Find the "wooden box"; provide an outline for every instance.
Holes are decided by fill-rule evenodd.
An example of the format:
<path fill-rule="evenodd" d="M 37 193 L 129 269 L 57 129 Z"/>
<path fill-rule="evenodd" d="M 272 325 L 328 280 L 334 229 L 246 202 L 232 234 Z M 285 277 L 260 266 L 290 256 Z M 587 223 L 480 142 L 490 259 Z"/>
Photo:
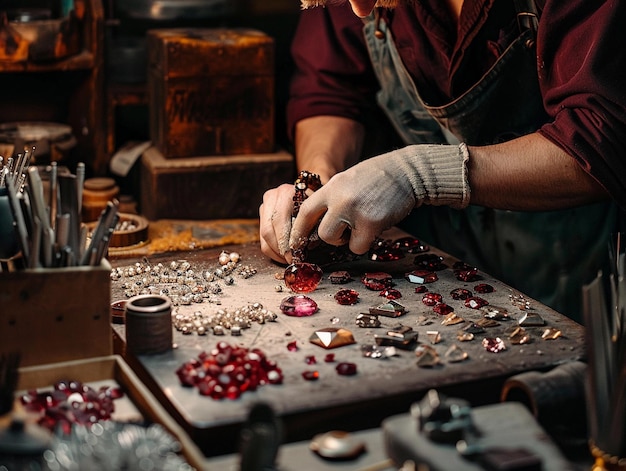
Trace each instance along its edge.
<path fill-rule="evenodd" d="M 21 365 L 26 366 L 110 355 L 113 351 L 110 307 L 111 287 L 110 276 L 111 266 L 105 259 L 99 267 L 82 266 L 78 267 L 33 269 L 0 273 L 0 352 L 19 352 L 21 356 Z"/>
<path fill-rule="evenodd" d="M 252 154 L 273 152 L 275 143 L 274 43 L 273 39 L 260 31 L 248 29 L 225 29 L 179 28 L 175 29 L 158 29 L 147 31 L 147 41 L 149 54 L 148 95 L 150 114 L 150 138 L 166 159 L 214 155 Z"/>
<path fill-rule="evenodd" d="M 257 218 L 259 206 L 266 190 L 294 179 L 293 160 L 292 155 L 284 151 L 268 154 L 198 157 L 182 159 L 166 159 L 158 149 L 151 147 L 142 156 L 140 175 L 141 180 L 140 207 L 141 214 L 150 220 L 165 219 L 212 219 Z"/>
<path fill-rule="evenodd" d="M 120 355 L 110 355 L 102 357 L 88 358 L 78 360 L 19 368 L 19 381 L 17 386 L 18 396 L 20 391 L 52 389 L 53 385 L 60 380 L 76 380 L 88 385 L 97 390 L 100 386 L 119 387 L 125 392 L 123 397 L 114 401 L 115 409 L 112 418 L 117 421 L 124 422 L 147 423 L 157 423 L 164 427 L 181 445 L 181 453 L 189 465 L 199 470 L 206 469 L 204 457 L 198 448 L 188 435 L 166 411 L 149 390 L 139 379 Z M 17 409 L 21 406 L 17 400 L 13 409 Z"/>

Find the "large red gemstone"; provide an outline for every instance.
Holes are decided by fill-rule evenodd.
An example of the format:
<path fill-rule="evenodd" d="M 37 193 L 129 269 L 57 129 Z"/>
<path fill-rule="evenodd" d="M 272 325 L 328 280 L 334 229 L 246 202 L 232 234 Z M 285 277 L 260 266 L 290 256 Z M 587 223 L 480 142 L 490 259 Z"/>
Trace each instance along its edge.
<path fill-rule="evenodd" d="M 308 293 L 314 291 L 318 287 L 323 275 L 323 271 L 318 265 L 304 262 L 290 264 L 285 270 L 284 277 L 285 285 L 292 291 L 296 293 Z"/>
<path fill-rule="evenodd" d="M 285 298 L 281 301 L 280 310 L 285 314 L 294 317 L 305 317 L 310 316 L 317 312 L 318 306 L 316 302 L 310 298 L 302 294 L 299 295 L 291 296 Z"/>

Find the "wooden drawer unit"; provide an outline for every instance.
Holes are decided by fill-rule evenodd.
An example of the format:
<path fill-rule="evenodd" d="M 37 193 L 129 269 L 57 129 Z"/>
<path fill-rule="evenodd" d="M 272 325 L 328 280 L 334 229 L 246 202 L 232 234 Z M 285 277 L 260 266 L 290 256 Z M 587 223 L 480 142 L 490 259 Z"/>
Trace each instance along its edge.
<path fill-rule="evenodd" d="M 213 155 L 249 154 L 273 152 L 275 143 L 274 128 L 275 103 L 274 96 L 274 39 L 257 30 L 216 28 L 212 29 L 190 28 L 149 30 L 147 34 L 149 55 L 148 96 L 150 111 L 150 138 L 166 159 Z"/>
<path fill-rule="evenodd" d="M 293 157 L 288 152 L 280 151 L 273 153 L 167 159 L 155 147 L 150 147 L 141 157 L 141 192 L 140 203 L 141 213 L 150 220 L 165 219 L 212 219 L 257 218 L 264 191 L 294 178 Z"/>

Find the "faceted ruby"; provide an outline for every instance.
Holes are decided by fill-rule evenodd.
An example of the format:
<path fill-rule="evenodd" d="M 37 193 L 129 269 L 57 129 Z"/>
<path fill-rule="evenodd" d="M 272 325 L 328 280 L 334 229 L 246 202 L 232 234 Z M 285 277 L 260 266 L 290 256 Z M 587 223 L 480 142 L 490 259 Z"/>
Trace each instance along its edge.
<path fill-rule="evenodd" d="M 329 278 L 332 284 L 343 284 L 349 282 L 352 278 L 349 272 L 345 271 L 341 270 L 343 271 L 336 271 L 332 272 L 329 276 Z"/>
<path fill-rule="evenodd" d="M 401 259 L 405 256 L 403 251 L 399 248 L 392 245 L 390 241 L 381 239 L 377 239 L 373 244 L 368 253 L 369 259 L 373 261 L 396 261 Z"/>
<path fill-rule="evenodd" d="M 336 366 L 336 370 L 339 375 L 348 376 L 355 375 L 357 372 L 357 366 L 355 363 L 345 362 L 341 362 Z"/>
<path fill-rule="evenodd" d="M 445 303 L 439 303 L 433 307 L 433 312 L 434 312 L 438 314 L 444 316 L 454 311 L 454 308 Z"/>
<path fill-rule="evenodd" d="M 411 237 L 405 237 L 395 240 L 392 245 L 399 248 L 407 249 L 408 252 L 412 254 L 425 252 L 429 250 L 429 246 L 421 243 L 419 239 Z"/>
<path fill-rule="evenodd" d="M 450 294 L 453 300 L 465 300 L 473 296 L 473 294 L 471 291 L 464 288 L 456 288 L 451 291 Z"/>
<path fill-rule="evenodd" d="M 364 274 L 361 280 L 365 287 L 371 290 L 380 291 L 384 289 L 389 288 L 393 285 L 392 277 L 390 274 L 383 272 L 370 272 Z"/>
<path fill-rule="evenodd" d="M 438 280 L 438 275 L 433 271 L 423 269 L 419 269 L 406 273 L 405 277 L 408 281 L 412 283 L 425 284 L 432 283 Z"/>
<path fill-rule="evenodd" d="M 478 271 L 475 267 L 470 269 L 460 270 L 455 270 L 454 273 L 456 277 L 459 281 L 470 282 L 479 279 Z"/>
<path fill-rule="evenodd" d="M 241 394 L 240 388 L 234 385 L 229 385 L 231 386 L 228 386 L 225 393 L 225 397 L 232 400 L 239 398 Z"/>
<path fill-rule="evenodd" d="M 209 396 L 214 399 L 223 399 L 225 396 L 225 390 L 223 386 L 219 384 L 215 384 Z"/>
<path fill-rule="evenodd" d="M 453 270 L 466 270 L 474 268 L 470 265 L 463 261 L 455 261 L 452 266 Z"/>
<path fill-rule="evenodd" d="M 267 378 L 270 384 L 282 384 L 284 378 L 283 375 L 282 371 L 279 367 L 271 370 L 270 369 L 267 373 Z"/>
<path fill-rule="evenodd" d="M 324 360 L 327 363 L 331 363 L 335 361 L 335 354 L 331 353 L 325 355 Z"/>
<path fill-rule="evenodd" d="M 176 374 L 182 386 L 193 387 L 196 383 L 197 373 L 195 369 L 191 368 L 187 368 L 185 364 L 176 370 Z"/>
<path fill-rule="evenodd" d="M 124 394 L 121 388 L 119 387 L 105 387 L 104 391 L 106 395 L 106 397 L 108 397 L 112 399 L 117 399 L 122 398 Z"/>
<path fill-rule="evenodd" d="M 424 293 L 428 292 L 428 288 L 426 286 L 422 285 L 415 287 L 415 293 L 421 294 L 419 293 Z"/>
<path fill-rule="evenodd" d="M 485 306 L 489 304 L 488 301 L 482 298 L 474 296 L 469 298 L 464 301 L 465 306 L 472 309 L 478 309 Z"/>
<path fill-rule="evenodd" d="M 430 306 L 434 306 L 440 303 L 441 303 L 443 298 L 441 294 L 433 292 L 428 292 L 430 293 L 426 293 L 422 298 L 422 301 L 425 305 Z"/>
<path fill-rule="evenodd" d="M 393 300 L 401 298 L 402 296 L 401 292 L 399 290 L 391 288 L 389 288 L 380 292 L 379 295 L 388 299 Z"/>
<path fill-rule="evenodd" d="M 370 250 L 368 255 L 370 260 L 375 261 L 396 261 L 401 259 L 405 256 L 403 252 L 399 249 L 389 248 L 379 248 L 375 250 Z"/>
<path fill-rule="evenodd" d="M 492 285 L 484 283 L 482 283 L 475 286 L 474 289 L 477 293 L 485 294 L 486 293 L 491 293 L 495 291 L 494 287 Z"/>
<path fill-rule="evenodd" d="M 423 269 L 434 271 L 439 271 L 447 268 L 443 262 L 443 257 L 439 256 L 435 254 L 421 254 L 416 256 L 414 260 L 414 264 Z"/>
<path fill-rule="evenodd" d="M 316 364 L 317 362 L 316 357 L 312 355 L 310 355 L 305 357 L 305 362 L 310 365 L 312 364 Z"/>
<path fill-rule="evenodd" d="M 289 316 L 296 317 L 306 317 L 315 314 L 318 310 L 318 304 L 310 298 L 301 294 L 300 295 L 292 296 L 284 298 L 281 302 L 280 307 L 281 312 Z"/>
<path fill-rule="evenodd" d="M 318 287 L 323 275 L 323 271 L 318 265 L 304 262 L 290 264 L 285 270 L 284 275 L 284 281 L 286 286 L 292 291 L 296 293 L 308 293 L 314 291 Z"/>
<path fill-rule="evenodd" d="M 210 363 L 206 362 L 208 363 L 203 364 L 204 368 L 204 374 L 205 372 L 207 376 L 215 377 L 220 374 L 220 373 L 222 369 L 217 363 Z M 201 371 L 199 371 L 200 375 Z"/>
<path fill-rule="evenodd" d="M 358 302 L 359 294 L 356 290 L 350 289 L 341 289 L 334 295 L 334 299 L 336 300 L 338 304 L 343 305 L 353 305 Z"/>
<path fill-rule="evenodd" d="M 217 384 L 216 380 L 212 378 L 207 378 L 204 380 L 199 382 L 198 385 L 198 390 L 202 396 L 210 396 L 213 392 L 213 390 Z"/>
<path fill-rule="evenodd" d="M 307 370 L 309 371 L 304 371 L 302 372 L 302 376 L 305 380 L 310 381 L 314 381 L 319 379 L 319 372 L 315 370 Z"/>
<path fill-rule="evenodd" d="M 287 344 L 287 347 L 288 351 L 294 352 L 298 350 L 297 341 L 292 341 Z"/>

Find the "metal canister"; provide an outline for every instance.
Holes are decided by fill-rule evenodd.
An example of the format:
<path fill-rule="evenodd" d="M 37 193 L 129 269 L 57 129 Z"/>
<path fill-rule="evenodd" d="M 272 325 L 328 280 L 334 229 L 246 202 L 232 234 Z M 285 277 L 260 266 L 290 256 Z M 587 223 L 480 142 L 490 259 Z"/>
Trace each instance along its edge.
<path fill-rule="evenodd" d="M 127 350 L 135 354 L 154 354 L 166 352 L 172 348 L 172 333 L 171 302 L 168 297 L 160 295 L 139 295 L 129 299 L 126 303 L 125 308 L 126 342 Z"/>

